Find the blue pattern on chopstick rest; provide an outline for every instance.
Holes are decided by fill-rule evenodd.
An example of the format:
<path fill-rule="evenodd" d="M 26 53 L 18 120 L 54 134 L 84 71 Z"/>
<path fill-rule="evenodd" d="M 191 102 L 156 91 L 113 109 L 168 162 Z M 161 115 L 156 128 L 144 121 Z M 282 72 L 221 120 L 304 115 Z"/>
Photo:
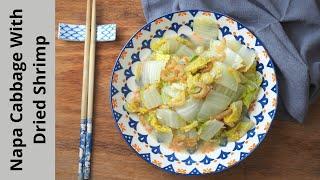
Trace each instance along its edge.
<path fill-rule="evenodd" d="M 71 24 L 59 23 L 59 25 L 58 38 L 62 40 L 71 41 L 85 41 L 85 25 L 77 25 Z M 114 41 L 116 38 L 116 24 L 106 24 L 104 25 L 98 25 L 97 28 L 97 33 L 96 40 L 99 41 Z"/>
<path fill-rule="evenodd" d="M 114 41 L 116 38 L 116 24 L 108 24 L 104 25 L 98 25 L 97 28 L 97 40 L 100 41 Z"/>
<path fill-rule="evenodd" d="M 79 167 L 78 171 L 79 177 L 83 177 L 83 170 L 82 172 L 84 161 L 85 163 L 85 150 L 86 140 L 86 136 L 87 120 L 85 119 L 81 119 L 80 126 L 80 136 L 79 153 Z"/>
<path fill-rule="evenodd" d="M 89 179 L 90 173 L 90 161 L 92 145 L 92 119 L 88 119 L 87 122 L 87 131 L 85 139 L 86 139 L 85 150 L 84 156 L 83 173 L 84 179 Z"/>

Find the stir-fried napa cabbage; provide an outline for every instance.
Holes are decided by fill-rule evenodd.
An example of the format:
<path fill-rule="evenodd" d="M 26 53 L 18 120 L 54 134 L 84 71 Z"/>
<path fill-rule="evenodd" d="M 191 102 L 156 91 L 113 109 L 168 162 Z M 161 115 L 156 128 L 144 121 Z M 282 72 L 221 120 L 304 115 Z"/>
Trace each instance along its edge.
<path fill-rule="evenodd" d="M 231 104 L 229 108 L 231 110 L 231 114 L 226 116 L 225 116 L 223 120 L 226 125 L 230 127 L 234 127 L 236 123 L 237 124 L 241 119 L 242 109 L 243 104 L 242 101 L 238 101 L 231 103 Z"/>
<path fill-rule="evenodd" d="M 245 118 L 241 121 L 234 127 L 230 129 L 225 131 L 224 134 L 228 139 L 230 141 L 235 141 L 239 139 L 246 134 L 248 130 L 249 130 L 254 126 L 254 122 L 249 120 L 248 118 L 244 117 Z"/>
<path fill-rule="evenodd" d="M 209 120 L 204 123 L 199 129 L 200 139 L 207 141 L 208 141 L 216 135 L 224 125 L 224 123 L 220 121 L 213 119 L 215 120 Z"/>
<path fill-rule="evenodd" d="M 152 39 L 151 46 L 152 54 L 138 64 L 134 70 L 137 85 L 139 89 L 135 92 L 133 98 L 127 100 L 125 107 L 127 111 L 143 116 L 148 126 L 152 128 L 152 134 L 158 142 L 166 144 L 176 150 L 184 149 L 191 153 L 195 152 L 200 147 L 209 143 L 225 146 L 228 141 L 236 141 L 255 125 L 247 117 L 247 110 L 256 98 L 259 92 L 262 79 L 260 75 L 255 69 L 257 58 L 255 51 L 237 41 L 232 34 L 219 39 L 218 23 L 211 17 L 199 15 L 194 19 L 193 32 L 187 35 L 173 35 Z"/>

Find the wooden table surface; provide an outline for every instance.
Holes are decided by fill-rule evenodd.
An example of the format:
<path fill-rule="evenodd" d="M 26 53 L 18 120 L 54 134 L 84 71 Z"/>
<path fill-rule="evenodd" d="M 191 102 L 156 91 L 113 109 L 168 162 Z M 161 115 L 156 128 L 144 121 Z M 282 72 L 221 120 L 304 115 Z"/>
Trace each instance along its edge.
<path fill-rule="evenodd" d="M 138 28 L 145 24 L 145 21 L 139 0 L 97 0 L 97 24 L 112 23 L 117 23 L 117 40 L 113 42 L 98 43 L 96 54 L 96 72 L 94 128 L 94 136 L 92 160 L 92 179 L 190 179 L 195 178 L 176 175 L 172 175 L 162 171 L 148 164 L 133 152 L 122 138 L 112 118 L 108 100 L 109 96 L 109 83 L 114 62 L 124 44 Z M 252 155 L 238 165 L 220 174 L 203 176 L 198 179 L 320 179 L 320 99 L 310 107 L 308 117 L 303 125 L 292 121 L 275 120 L 264 142 L 255 151 Z M 67 42 L 56 40 L 56 179 L 61 180 L 77 179 L 79 134 L 80 103 L 81 95 L 83 48 L 83 43 Z M 86 0 L 56 0 L 56 22 L 77 23 L 85 24 Z"/>

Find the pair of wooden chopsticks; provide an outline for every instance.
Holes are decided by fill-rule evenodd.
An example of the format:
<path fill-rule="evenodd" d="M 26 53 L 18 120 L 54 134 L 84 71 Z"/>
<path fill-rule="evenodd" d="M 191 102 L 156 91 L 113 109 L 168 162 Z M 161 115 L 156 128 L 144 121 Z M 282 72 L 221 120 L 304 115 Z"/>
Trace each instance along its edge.
<path fill-rule="evenodd" d="M 87 0 L 86 21 L 86 35 L 84 51 L 83 76 L 81 107 L 80 139 L 79 160 L 78 179 L 89 179 L 90 175 L 90 164 L 92 141 L 92 126 L 93 110 L 94 88 L 94 80 L 95 60 L 96 26 L 96 0 Z"/>

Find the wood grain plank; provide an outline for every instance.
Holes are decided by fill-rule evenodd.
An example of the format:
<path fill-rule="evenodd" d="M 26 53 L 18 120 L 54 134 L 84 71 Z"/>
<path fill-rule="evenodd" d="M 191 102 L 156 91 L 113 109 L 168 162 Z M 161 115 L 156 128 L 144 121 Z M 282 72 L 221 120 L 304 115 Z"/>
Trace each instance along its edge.
<path fill-rule="evenodd" d="M 126 42 L 145 22 L 139 0 L 111 0 L 105 1 L 97 0 L 97 24 L 116 23 L 118 33 L 116 42 L 97 43 L 96 61 L 95 112 L 94 136 L 92 162 L 92 179 L 187 179 L 193 179 L 193 177 L 177 176 L 166 173 L 148 164 L 137 156 L 127 145 L 116 128 L 109 107 L 109 83 L 114 61 L 117 57 L 122 47 Z M 320 99 L 311 108 L 305 124 L 301 124 L 291 121 L 275 120 L 266 138 L 259 148 L 249 157 L 237 166 L 217 175 L 205 175 L 197 179 L 235 179 L 239 180 L 246 179 L 319 179 L 320 175 L 320 127 Z M 56 40 L 56 179 L 61 180 L 77 179 L 77 168 L 79 136 L 79 125 L 82 73 L 83 43 L 67 42 Z M 82 0 L 56 0 L 56 23 L 62 22 L 71 23 L 85 23 L 85 9 L 86 2 Z"/>

